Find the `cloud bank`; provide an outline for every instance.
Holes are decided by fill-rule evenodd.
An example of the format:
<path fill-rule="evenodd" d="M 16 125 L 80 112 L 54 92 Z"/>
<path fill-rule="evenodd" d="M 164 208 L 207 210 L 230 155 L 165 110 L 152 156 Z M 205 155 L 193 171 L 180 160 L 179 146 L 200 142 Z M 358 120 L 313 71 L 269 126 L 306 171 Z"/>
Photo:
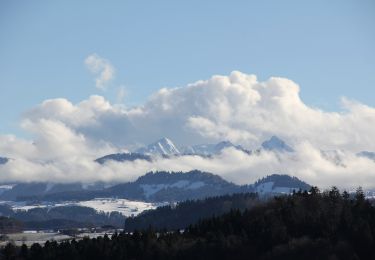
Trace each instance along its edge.
<path fill-rule="evenodd" d="M 132 180 L 150 170 L 184 170 L 199 169 L 213 172 L 237 183 L 249 183 L 262 176 L 273 173 L 287 173 L 319 186 L 326 187 L 331 185 L 375 187 L 375 164 L 372 160 L 355 156 L 357 152 L 364 150 L 375 152 L 375 108 L 344 98 L 342 100 L 342 112 L 328 112 L 306 105 L 299 96 L 300 87 L 291 80 L 273 77 L 260 83 L 255 76 L 235 71 L 228 76 L 214 76 L 207 80 L 201 80 L 183 87 L 168 89 L 164 88 L 155 93 L 142 105 L 130 108 L 121 107 L 111 104 L 101 96 L 93 96 L 76 104 L 64 99 L 55 99 L 47 100 L 26 112 L 21 126 L 35 137 L 32 141 L 20 139 L 14 136 L 0 136 L 0 155 L 16 159 L 0 167 L 0 181 L 31 180 L 71 181 L 76 180 L 91 182 L 97 180 L 112 182 Z M 110 163 L 103 165 L 93 164 L 93 159 L 109 153 L 132 149 L 156 140 L 164 136 L 171 138 L 179 145 L 207 143 L 229 140 L 250 149 L 258 148 L 260 143 L 272 135 L 278 135 L 297 150 L 294 154 L 278 154 L 267 152 L 251 156 L 236 150 L 229 149 L 214 158 L 206 159 L 196 156 L 190 156 L 160 160 L 154 162 Z M 334 163 L 324 151 L 335 151 L 340 157 L 344 164 Z M 94 57 L 89 63 L 95 64 L 98 57 Z"/>

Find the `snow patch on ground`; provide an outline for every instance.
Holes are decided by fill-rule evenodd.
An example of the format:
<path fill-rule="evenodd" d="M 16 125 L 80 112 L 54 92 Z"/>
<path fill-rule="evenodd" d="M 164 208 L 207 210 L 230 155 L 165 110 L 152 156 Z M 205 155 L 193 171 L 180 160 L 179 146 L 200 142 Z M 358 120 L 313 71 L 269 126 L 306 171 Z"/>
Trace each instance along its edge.
<path fill-rule="evenodd" d="M 27 211 L 31 209 L 38 208 L 49 208 L 65 206 L 83 206 L 92 208 L 99 212 L 101 211 L 107 213 L 114 212 L 118 212 L 122 214 L 127 217 L 130 216 L 135 216 L 146 210 L 154 209 L 160 206 L 166 205 L 166 203 L 150 203 L 139 201 L 131 201 L 126 199 L 104 198 L 96 198 L 96 199 L 85 201 L 77 201 L 79 202 L 70 201 L 59 203 L 43 202 L 32 204 L 28 204 L 25 202 L 0 201 L 0 205 L 8 204 L 14 211 L 20 210 Z"/>
<path fill-rule="evenodd" d="M 29 204 L 25 202 L 13 201 L 0 201 L 0 205 L 8 205 L 15 211 L 19 210 L 23 210 L 27 211 L 34 208 L 43 208 L 54 205 L 50 203 L 41 203 Z"/>
<path fill-rule="evenodd" d="M 139 201 L 132 201 L 125 199 L 98 198 L 92 200 L 86 201 L 82 201 L 75 204 L 77 205 L 84 206 L 93 208 L 98 211 L 102 211 L 108 213 L 117 211 L 126 216 L 135 216 L 146 210 L 154 209 L 164 204 L 160 203 L 150 203 Z"/>

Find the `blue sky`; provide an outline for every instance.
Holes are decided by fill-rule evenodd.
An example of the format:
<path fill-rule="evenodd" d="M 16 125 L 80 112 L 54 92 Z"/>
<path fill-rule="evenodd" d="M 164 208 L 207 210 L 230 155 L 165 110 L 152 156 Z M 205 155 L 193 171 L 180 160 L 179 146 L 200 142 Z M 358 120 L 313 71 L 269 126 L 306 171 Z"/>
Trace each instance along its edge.
<path fill-rule="evenodd" d="M 227 75 L 234 70 L 257 75 L 261 81 L 275 75 L 295 80 L 301 87 L 301 96 L 305 103 L 330 111 L 340 110 L 339 100 L 342 95 L 372 106 L 375 104 L 375 1 L 370 1 L 299 1 L 184 1 L 66 1 L 10 1 L 2 0 L 0 6 L 0 133 L 5 134 L 11 133 L 22 134 L 18 127 L 18 121 L 22 113 L 45 99 L 63 97 L 77 103 L 93 94 L 99 94 L 114 102 L 118 88 L 123 85 L 127 93 L 125 103 L 128 107 L 141 103 L 151 94 L 162 87 L 182 86 L 200 79 L 206 79 L 215 74 Z M 92 75 L 84 65 L 84 60 L 94 52 L 110 61 L 116 70 L 115 77 L 106 91 L 97 89 Z"/>

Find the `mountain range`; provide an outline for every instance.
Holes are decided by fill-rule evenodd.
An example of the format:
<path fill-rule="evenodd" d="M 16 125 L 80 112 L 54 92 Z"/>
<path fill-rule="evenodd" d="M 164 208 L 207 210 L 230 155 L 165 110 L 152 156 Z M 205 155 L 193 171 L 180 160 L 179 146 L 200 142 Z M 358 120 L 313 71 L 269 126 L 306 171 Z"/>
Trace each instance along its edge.
<path fill-rule="evenodd" d="M 255 151 L 247 150 L 240 145 L 236 145 L 229 141 L 224 141 L 214 144 L 203 144 L 188 146 L 177 147 L 171 140 L 165 137 L 153 143 L 129 153 L 119 153 L 106 155 L 95 160 L 98 163 L 102 164 L 110 160 L 122 162 L 126 161 L 143 160 L 152 161 L 153 157 L 160 157 L 167 158 L 171 156 L 180 156 L 193 155 L 207 157 L 213 156 L 221 153 L 225 149 L 231 148 L 250 154 L 263 150 L 279 152 L 293 152 L 294 150 L 282 140 L 276 136 L 272 136 L 270 139 L 263 142 L 260 148 Z"/>
<path fill-rule="evenodd" d="M 140 148 L 134 152 L 141 154 L 146 154 L 171 155 L 180 154 L 179 150 L 170 139 L 166 138 L 163 138 L 145 147 Z"/>
<path fill-rule="evenodd" d="M 213 144 L 204 144 L 181 146 L 180 147 L 174 144 L 170 139 L 165 137 L 146 146 L 142 147 L 130 152 L 108 154 L 95 159 L 94 161 L 101 164 L 104 164 L 108 161 L 112 161 L 121 162 L 141 160 L 148 161 L 150 162 L 162 158 L 167 158 L 179 156 L 188 156 L 195 155 L 193 156 L 211 157 L 222 153 L 226 149 L 231 148 L 245 153 L 250 155 L 253 154 L 258 154 L 264 151 L 271 151 L 275 153 L 283 153 L 292 154 L 296 152 L 295 149 L 280 138 L 276 136 L 271 136 L 269 139 L 264 141 L 258 149 L 253 150 L 249 150 L 240 145 L 227 141 L 223 141 Z M 343 152 L 339 150 L 321 150 L 322 157 L 338 166 L 346 167 L 343 158 Z M 367 151 L 361 151 L 356 154 L 356 156 L 370 159 L 375 162 L 375 152 Z M 6 157 L 0 157 L 0 165 L 6 164 L 10 159 Z"/>
<path fill-rule="evenodd" d="M 140 201 L 151 202 L 173 202 L 193 199 L 197 199 L 228 194 L 248 192 L 257 192 L 261 195 L 266 196 L 274 194 L 289 194 L 294 190 L 308 190 L 311 186 L 296 178 L 284 175 L 273 174 L 257 181 L 256 183 L 247 185 L 238 185 L 227 181 L 217 175 L 211 173 L 195 170 L 188 172 L 168 172 L 164 171 L 154 172 L 150 172 L 140 177 L 133 182 L 123 183 L 107 187 L 100 183 L 91 186 L 83 185 L 78 183 L 68 184 L 34 183 L 22 183 L 11 186 L 0 194 L 0 200 L 9 201 L 49 201 L 53 202 L 66 201 L 84 201 L 96 198 L 117 198 Z"/>
<path fill-rule="evenodd" d="M 95 208 L 99 201 L 92 201 L 99 198 L 113 200 L 114 204 L 118 203 L 118 209 L 123 210 L 119 207 L 130 209 L 124 200 L 154 205 L 200 199 L 231 194 L 250 193 L 257 193 L 262 198 L 282 194 L 289 194 L 297 190 L 310 190 L 310 185 L 294 177 L 280 174 L 273 174 L 246 185 L 238 185 L 230 182 L 212 173 L 195 170 L 187 172 L 171 172 L 165 171 L 149 172 L 132 182 L 107 184 L 99 182 L 91 184 L 75 183 L 52 183 L 44 182 L 5 184 L 0 186 L 0 203 L 14 202 L 19 208 L 28 209 L 41 206 L 54 207 L 59 204 L 79 203 L 91 206 L 97 210 L 101 208 Z M 166 137 L 146 146 L 127 153 L 119 153 L 111 154 L 95 159 L 95 162 L 103 165 L 111 161 L 118 162 L 129 162 L 141 160 L 150 162 L 167 158 L 183 156 L 198 156 L 210 158 L 222 153 L 226 149 L 238 150 L 253 156 L 264 151 L 294 156 L 296 152 L 294 148 L 278 137 L 274 136 L 264 141 L 257 150 L 248 150 L 241 146 L 228 141 L 224 141 L 214 144 L 203 144 L 179 147 Z M 337 150 L 321 151 L 322 157 L 340 167 L 345 167 L 344 152 Z M 356 156 L 370 159 L 375 161 L 375 152 L 363 151 Z M 0 166 L 6 164 L 10 159 L 0 156 Z M 134 207 L 134 211 L 142 212 Z"/>
<path fill-rule="evenodd" d="M 27 228 L 37 229 L 82 227 L 100 225 L 112 225 L 121 227 L 125 217 L 135 216 L 144 211 L 166 205 L 171 205 L 185 201 L 193 201 L 221 196 L 227 196 L 233 194 L 258 194 L 257 198 L 262 199 L 282 194 L 290 194 L 294 191 L 310 189 L 310 185 L 294 177 L 274 174 L 258 180 L 255 184 L 243 185 L 238 185 L 225 180 L 219 176 L 211 173 L 196 170 L 187 172 L 169 172 L 163 171 L 146 173 L 133 182 L 122 183 L 110 186 L 100 183 L 96 183 L 92 185 L 86 185 L 79 183 L 64 184 L 54 183 L 20 183 L 13 185 L 3 185 L 0 195 L 0 216 L 12 217 L 23 222 Z M 205 213 L 193 213 L 194 218 L 189 218 L 179 224 L 193 223 L 197 218 L 210 214 L 227 212 L 233 207 L 240 206 L 244 208 L 253 205 L 253 199 L 246 201 L 240 205 L 236 203 L 230 205 L 225 201 L 220 200 L 220 207 L 215 211 L 210 210 Z"/>
<path fill-rule="evenodd" d="M 288 154 L 293 155 L 296 153 L 295 149 L 277 136 L 271 136 L 270 139 L 264 141 L 258 149 L 253 150 L 249 150 L 239 145 L 234 144 L 229 141 L 224 141 L 214 144 L 203 144 L 177 147 L 169 138 L 163 138 L 149 145 L 138 149 L 133 152 L 109 154 L 94 160 L 100 164 L 104 164 L 108 161 L 113 161 L 122 162 L 140 160 L 145 160 L 150 162 L 156 160 L 173 157 L 190 156 L 212 157 L 220 154 L 226 149 L 231 148 L 245 153 L 249 155 L 256 155 L 263 152 L 261 151 L 273 152 L 277 154 Z M 346 152 L 339 150 L 322 150 L 320 151 L 322 158 L 339 167 L 346 167 L 344 156 Z M 375 161 L 375 152 L 365 151 L 361 151 L 355 156 L 366 158 Z"/>
<path fill-rule="evenodd" d="M 261 146 L 262 146 L 263 149 L 270 151 L 289 152 L 294 152 L 294 149 L 292 148 L 281 139 L 276 136 L 272 136 L 269 140 L 264 141 Z"/>

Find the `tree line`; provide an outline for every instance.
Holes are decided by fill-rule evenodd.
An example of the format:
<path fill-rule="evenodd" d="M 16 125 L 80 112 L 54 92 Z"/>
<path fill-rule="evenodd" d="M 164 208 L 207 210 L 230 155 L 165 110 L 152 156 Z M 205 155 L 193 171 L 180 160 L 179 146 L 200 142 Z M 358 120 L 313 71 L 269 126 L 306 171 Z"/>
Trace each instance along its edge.
<path fill-rule="evenodd" d="M 155 209 L 146 211 L 136 216 L 126 218 L 124 230 L 127 232 L 132 232 L 138 229 L 138 230 L 147 229 L 150 225 L 155 229 L 159 230 L 163 229 L 170 230 L 184 229 L 188 226 L 195 223 L 201 219 L 208 218 L 221 215 L 228 212 L 232 209 L 238 209 L 243 210 L 248 209 L 262 202 L 256 193 L 237 193 L 235 194 L 211 197 L 199 200 L 189 200 L 177 203 L 159 207 Z"/>

